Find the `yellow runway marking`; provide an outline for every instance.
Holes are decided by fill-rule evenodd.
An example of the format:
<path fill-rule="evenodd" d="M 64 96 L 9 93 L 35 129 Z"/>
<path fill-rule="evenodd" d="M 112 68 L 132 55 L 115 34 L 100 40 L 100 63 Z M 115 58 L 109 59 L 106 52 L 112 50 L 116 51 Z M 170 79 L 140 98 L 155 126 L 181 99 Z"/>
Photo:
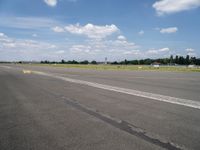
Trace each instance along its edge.
<path fill-rule="evenodd" d="M 23 70 L 23 73 L 26 74 L 31 74 L 33 72 L 29 70 Z"/>

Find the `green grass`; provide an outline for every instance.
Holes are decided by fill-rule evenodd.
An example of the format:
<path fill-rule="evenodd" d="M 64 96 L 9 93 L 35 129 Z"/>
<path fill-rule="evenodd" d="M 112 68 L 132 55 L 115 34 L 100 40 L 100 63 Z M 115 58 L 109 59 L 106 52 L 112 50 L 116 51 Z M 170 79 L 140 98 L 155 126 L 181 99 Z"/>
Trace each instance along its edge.
<path fill-rule="evenodd" d="M 76 64 L 78 65 L 70 64 L 38 64 L 32 64 L 30 65 L 45 66 L 57 67 L 72 68 L 88 69 L 97 70 L 124 70 L 141 71 L 163 71 L 180 72 L 200 72 L 200 68 L 188 68 L 184 66 L 161 66 L 158 68 L 154 68 L 153 66 L 139 65 L 84 65 Z"/>

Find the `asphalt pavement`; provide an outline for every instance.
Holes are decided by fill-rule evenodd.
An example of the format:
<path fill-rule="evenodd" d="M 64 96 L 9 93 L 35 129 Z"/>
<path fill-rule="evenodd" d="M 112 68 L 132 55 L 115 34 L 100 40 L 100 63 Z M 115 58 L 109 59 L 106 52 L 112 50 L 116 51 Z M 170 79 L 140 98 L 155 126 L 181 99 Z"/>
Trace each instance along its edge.
<path fill-rule="evenodd" d="M 2 64 L 0 67 L 0 150 L 77 150 L 81 149 L 85 150 L 94 149 L 123 150 L 121 149 L 132 150 L 179 149 L 187 149 L 196 150 L 200 149 L 200 109 L 197 107 L 200 103 L 200 73 L 186 73 L 164 72 L 140 71 L 119 71 L 97 70 L 79 69 L 23 65 L 14 65 Z M 181 102 L 172 103 L 177 100 Z"/>

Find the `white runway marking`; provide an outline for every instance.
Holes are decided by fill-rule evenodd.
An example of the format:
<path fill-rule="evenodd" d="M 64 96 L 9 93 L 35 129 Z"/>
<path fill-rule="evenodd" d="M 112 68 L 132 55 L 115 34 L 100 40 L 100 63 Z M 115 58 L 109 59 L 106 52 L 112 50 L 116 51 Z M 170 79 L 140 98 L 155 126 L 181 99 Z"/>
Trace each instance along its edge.
<path fill-rule="evenodd" d="M 8 69 L 11 69 L 11 67 L 7 66 L 0 66 L 0 67 Z"/>
<path fill-rule="evenodd" d="M 149 99 L 157 100 L 158 101 L 165 102 L 169 103 L 176 104 L 193 108 L 200 109 L 200 102 L 186 99 L 179 98 L 173 97 L 157 94 L 146 92 L 130 89 L 113 86 L 102 84 L 91 82 L 80 80 L 70 78 L 66 77 L 56 76 L 58 75 L 49 74 L 42 72 L 32 71 L 32 73 L 38 74 L 40 75 L 47 76 L 63 80 L 68 82 L 85 85 L 92 87 L 98 88 L 110 91 L 118 92 L 120 93 L 127 94 L 135 96 L 142 97 Z"/>

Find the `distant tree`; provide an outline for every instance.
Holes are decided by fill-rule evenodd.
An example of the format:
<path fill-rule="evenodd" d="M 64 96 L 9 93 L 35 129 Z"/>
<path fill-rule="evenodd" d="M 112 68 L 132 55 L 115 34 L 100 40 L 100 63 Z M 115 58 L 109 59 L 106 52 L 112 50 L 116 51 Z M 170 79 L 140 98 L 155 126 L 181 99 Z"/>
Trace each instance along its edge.
<path fill-rule="evenodd" d="M 96 64 L 98 63 L 94 60 L 90 62 L 92 63 L 90 64 Z"/>
<path fill-rule="evenodd" d="M 187 55 L 185 60 L 185 64 L 188 65 L 190 64 L 190 59 L 189 55 Z"/>
<path fill-rule="evenodd" d="M 128 62 L 125 58 L 124 63 L 126 66 L 128 63 Z"/>
<path fill-rule="evenodd" d="M 134 60 L 130 61 L 131 64 L 134 65 L 138 65 L 138 60 Z"/>
<path fill-rule="evenodd" d="M 87 60 L 83 60 L 85 61 L 81 61 L 80 64 L 89 64 L 89 61 Z"/>
<path fill-rule="evenodd" d="M 45 64 L 49 64 L 49 61 L 47 60 L 44 61 Z"/>
<path fill-rule="evenodd" d="M 144 60 L 142 58 L 140 61 L 139 59 L 139 64 L 142 65 L 144 64 Z"/>
<path fill-rule="evenodd" d="M 194 64 L 199 65 L 200 65 L 200 58 L 198 58 L 197 60 L 196 58 L 196 63 Z"/>
<path fill-rule="evenodd" d="M 196 64 L 196 57 L 191 57 L 190 62 L 191 60 L 191 64 Z"/>
<path fill-rule="evenodd" d="M 179 58 L 176 54 L 175 61 L 176 62 L 174 63 L 179 64 Z"/>
<path fill-rule="evenodd" d="M 168 58 L 164 58 L 160 60 L 161 65 L 162 64 L 166 64 L 164 65 L 169 64 L 170 64 L 170 59 Z"/>
<path fill-rule="evenodd" d="M 116 65 L 120 64 L 116 61 L 115 61 L 110 64 Z"/>
<path fill-rule="evenodd" d="M 145 65 L 149 65 L 152 64 L 152 60 L 150 59 L 145 59 L 144 62 Z"/>
<path fill-rule="evenodd" d="M 61 64 L 65 64 L 65 60 L 62 59 L 61 62 Z"/>
<path fill-rule="evenodd" d="M 170 57 L 170 65 L 173 64 L 174 61 L 173 56 L 172 54 Z"/>
<path fill-rule="evenodd" d="M 183 65 L 185 60 L 183 56 L 180 56 L 179 59 L 178 64 Z"/>

